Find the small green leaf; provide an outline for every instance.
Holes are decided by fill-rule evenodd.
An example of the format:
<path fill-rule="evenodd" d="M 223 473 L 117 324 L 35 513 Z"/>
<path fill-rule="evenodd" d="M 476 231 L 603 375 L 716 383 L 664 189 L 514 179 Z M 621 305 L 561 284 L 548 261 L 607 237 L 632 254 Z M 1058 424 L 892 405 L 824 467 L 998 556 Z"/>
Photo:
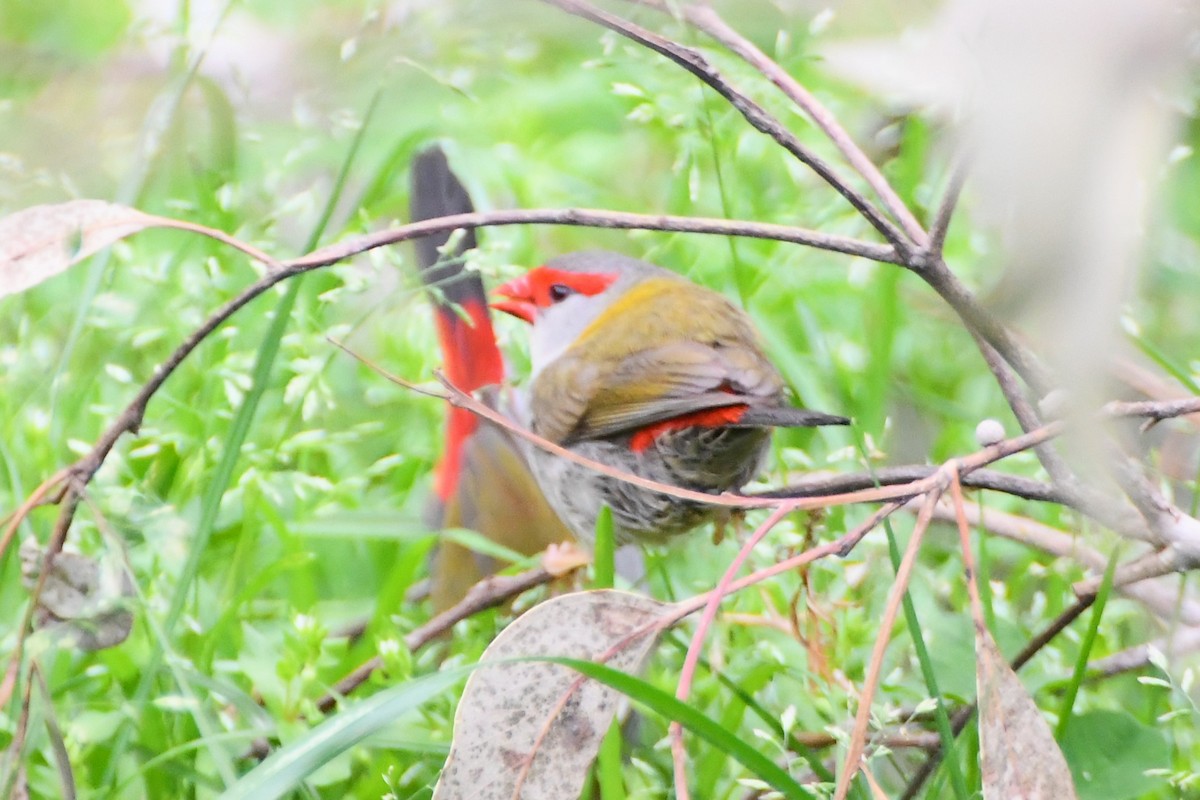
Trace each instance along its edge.
<path fill-rule="evenodd" d="M 1060 743 L 1072 772 L 1079 800 L 1123 800 L 1145 796 L 1152 791 L 1166 788 L 1165 777 L 1145 774 L 1147 770 L 1170 767 L 1170 747 L 1161 731 L 1141 724 L 1127 713 L 1109 710 L 1098 710 L 1076 715 Z"/>
<path fill-rule="evenodd" d="M 221 795 L 221 800 L 268 800 L 284 795 L 317 769 L 365 738 L 386 728 L 402 716 L 454 685 L 473 669 L 472 665 L 431 674 L 379 693 L 331 717 L 304 736 L 275 752 Z"/>
<path fill-rule="evenodd" d="M 600 589 L 613 588 L 615 583 L 615 541 L 613 521 L 611 509 L 606 505 L 601 507 L 596 523 L 595 530 L 594 557 L 594 579 L 595 587 Z"/>
<path fill-rule="evenodd" d="M 726 752 L 784 797 L 796 800 L 808 800 L 816 796 L 795 781 L 788 772 L 762 753 L 759 747 L 738 737 L 704 714 L 645 681 L 597 663 L 565 658 L 550 658 L 545 660 L 569 666 L 588 677 L 606 684 L 668 719 L 678 722 L 689 731 L 701 737 L 720 750 Z"/>

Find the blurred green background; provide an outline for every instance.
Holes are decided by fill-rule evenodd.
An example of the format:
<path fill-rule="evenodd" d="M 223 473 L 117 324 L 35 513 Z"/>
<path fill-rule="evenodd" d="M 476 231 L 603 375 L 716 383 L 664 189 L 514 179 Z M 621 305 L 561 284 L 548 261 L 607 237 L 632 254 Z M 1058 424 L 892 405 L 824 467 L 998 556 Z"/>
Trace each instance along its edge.
<path fill-rule="evenodd" d="M 481 208 L 587 207 L 772 221 L 871 239 L 873 234 L 849 206 L 697 81 L 661 58 L 545 5 L 478 2 L 161 2 L 0 0 L 0 214 L 77 197 L 102 198 L 223 229 L 282 258 L 406 219 L 408 160 L 428 141 L 442 140 Z M 214 797 L 254 762 L 243 757 L 253 739 L 293 742 L 319 717 L 313 704 L 335 680 L 428 617 L 427 608 L 403 601 L 436 538 L 420 521 L 445 409 L 390 383 L 329 345 L 330 336 L 409 380 L 426 381 L 439 364 L 427 300 L 416 287 L 407 247 L 373 252 L 282 286 L 247 307 L 195 352 L 152 401 L 140 433 L 123 438 L 90 488 L 69 543 L 106 564 L 129 565 L 137 583 L 132 636 L 116 649 L 82 654 L 41 633 L 27 647 L 46 680 L 20 761 L 32 797 L 63 796 L 48 717 L 58 721 L 80 797 Z M 926 286 L 897 268 L 774 242 L 577 228 L 513 227 L 485 230 L 474 262 L 491 283 L 567 250 L 602 247 L 649 258 L 737 298 L 751 313 L 802 404 L 855 417 L 854 430 L 781 434 L 766 482 L 780 484 L 792 469 L 862 470 L 870 463 L 929 463 L 974 450 L 974 425 L 990 415 L 1017 429 L 969 335 Z M 42 480 L 86 451 L 159 363 L 206 316 L 258 276 L 262 267 L 221 245 L 187 233 L 154 231 L 138 235 L 25 294 L 0 300 L 0 511 L 7 514 Z M 820 563 L 734 600 L 705 657 L 772 715 L 811 732 L 846 724 L 893 572 L 883 537 L 874 537 L 845 561 Z M 892 31 L 929 13 L 925 3 L 895 10 L 862 3 L 835 14 L 803 3 L 746 2 L 724 6 L 726 16 L 830 106 L 926 223 L 945 185 L 949 151 L 940 122 L 829 76 L 818 48 L 826 40 Z M 1191 85 L 1173 158 L 1163 166 L 1146 265 L 1125 315 L 1128 349 L 1156 369 L 1190 382 L 1196 370 L 1200 200 L 1195 148 L 1200 132 Z M 1199 763 L 1195 712 L 1181 666 L 1163 688 L 1121 677 L 1085 688 L 1075 710 L 1096 718 L 1075 731 L 1125 731 L 1118 762 L 1130 788 L 1106 782 L 1093 797 L 1171 797 Z M 428 797 L 449 741 L 454 698 L 444 696 L 317 771 L 296 797 Z M 974 688 L 971 630 L 955 535 L 948 530 L 927 541 L 912 592 L 944 693 L 969 700 Z M 1080 567 L 1002 540 L 987 541 L 997 639 L 1011 653 L 1068 604 Z M 738 547 L 700 534 L 650 554 L 651 594 L 681 598 L 710 587 Z M 409 657 L 394 652 L 375 689 L 450 663 L 472 663 L 507 617 L 489 613 L 460 625 L 453 639 Z M 969 191 L 947 246 L 951 267 L 984 296 L 999 280 L 996 237 L 971 220 Z M 695 704 L 774 757 L 783 743 L 710 673 L 701 672 Z M 662 721 L 646 723 L 625 776 L 630 797 L 662 797 L 671 779 Z M 755 558 L 761 564 L 843 531 L 866 511 L 841 509 L 784 524 Z M 889 654 L 880 717 L 928 696 L 907 637 L 899 635 Z M 1029 666 L 1026 685 L 1052 710 L 1080 644 L 1072 631 Z M 714 60 L 831 161 L 835 152 L 748 67 L 714 50 Z M 715 798 L 744 797 L 741 768 L 710 746 L 691 743 L 695 782 Z M 1096 658 L 1146 639 L 1147 619 L 1130 601 L 1115 600 L 1106 612 Z M 10 653 L 27 596 L 13 551 L 0 564 L 0 652 Z M 1070 512 L 988 495 L 985 503 L 1095 536 L 1092 547 L 1112 546 Z M 683 650 L 666 644 L 649 679 L 672 692 Z M 697 45 L 698 35 L 643 8 L 621 7 L 647 25 Z M 502 320 L 499 331 L 519 377 L 526 367 L 520 324 Z M 896 793 L 913 760 L 905 753 L 878 759 L 878 773 Z M 37 510 L 18 534 L 47 541 L 56 511 Z M 20 696 L 0 712 L 0 747 L 14 740 Z M 352 643 L 325 634 L 366 614 L 368 634 Z M 1007 467 L 1037 476 L 1035 459 L 1024 453 Z M 924 796 L 954 796 L 940 774 Z M 970 741 L 957 754 L 972 774 Z M 901 546 L 912 522 L 899 520 Z"/>

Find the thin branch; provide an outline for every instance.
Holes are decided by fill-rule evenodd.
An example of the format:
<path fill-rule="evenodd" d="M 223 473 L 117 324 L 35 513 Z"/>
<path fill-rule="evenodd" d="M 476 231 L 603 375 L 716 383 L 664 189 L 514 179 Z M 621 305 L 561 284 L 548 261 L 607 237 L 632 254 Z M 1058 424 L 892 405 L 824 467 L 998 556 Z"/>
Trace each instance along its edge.
<path fill-rule="evenodd" d="M 749 493 L 750 497 L 779 499 L 816 496 L 853 491 L 879 485 L 899 485 L 927 478 L 935 474 L 939 468 L 934 465 L 922 464 L 885 467 L 866 473 L 833 474 L 829 473 L 811 473 L 782 488 Z M 1042 481 L 992 470 L 981 469 L 964 475 L 962 482 L 967 488 L 997 491 L 1024 499 L 1070 506 L 1072 498 L 1061 492 L 1055 487 Z"/>
<path fill-rule="evenodd" d="M 958 159 L 951 168 L 950 178 L 942 200 L 938 207 L 931 227 L 927 253 L 935 258 L 942 258 L 948 230 L 966 178 L 966 165 L 964 161 Z"/>
<path fill-rule="evenodd" d="M 933 509 L 950 475 L 958 470 L 958 465 L 950 461 L 938 473 L 939 482 L 936 488 L 928 493 L 892 584 L 873 648 L 862 690 L 858 699 L 858 708 L 847 751 L 834 793 L 835 800 L 846 798 L 850 785 L 861 766 L 866 746 L 871 706 L 882 672 L 882 665 L 893 626 L 909 582 L 923 536 L 929 525 Z"/>
<path fill-rule="evenodd" d="M 1137 584 L 1143 581 L 1193 569 L 1195 564 L 1181 557 L 1179 551 L 1171 546 L 1146 554 L 1120 566 L 1113 575 L 1113 588 L 1121 588 Z M 1078 596 L 1090 596 L 1097 593 L 1102 582 L 1102 575 L 1077 582 L 1072 588 Z"/>
<path fill-rule="evenodd" d="M 1082 598 L 1064 611 L 1024 647 L 1010 663 L 1012 670 L 1018 671 L 1092 605 L 1095 599 L 1095 595 L 1086 598 Z M 910 779 L 899 800 L 913 800 L 917 794 L 939 764 L 944 754 L 939 742 L 930 752 L 927 759 Z M 959 710 L 953 718 L 951 727 L 955 735 L 959 735 L 976 711 L 977 704 L 973 703 Z"/>
<path fill-rule="evenodd" d="M 1135 646 L 1089 663 L 1087 674 L 1089 680 L 1097 680 L 1150 666 L 1152 648 L 1170 658 L 1188 655 L 1200 650 L 1200 627 L 1189 626 L 1166 637 L 1148 643 Z"/>
<path fill-rule="evenodd" d="M 792 243 L 893 264 L 903 264 L 894 247 L 787 225 L 700 217 L 643 214 L 595 209 L 570 208 L 566 209 L 518 209 L 467 213 L 431 219 L 361 236 L 320 249 L 300 258 L 285 262 L 280 267 L 290 274 L 330 265 L 370 250 L 433 234 L 461 229 L 537 224 L 571 226 L 624 230 L 640 230 L 742 237 Z"/>
<path fill-rule="evenodd" d="M 987 311 L 941 258 L 929 258 L 908 266 L 916 272 L 936 291 L 958 315 L 971 332 L 977 334 L 994 347 L 1038 396 L 1045 396 L 1053 387 L 1049 372 L 1041 360 L 1010 331 Z"/>
<path fill-rule="evenodd" d="M 102 465 L 120 437 L 127 433 L 136 433 L 142 423 L 149 401 L 186 358 L 211 334 L 242 308 L 277 284 L 296 275 L 333 264 L 362 252 L 438 232 L 452 231 L 461 228 L 541 223 L 546 224 L 737 235 L 799 243 L 892 262 L 897 258 L 889 247 L 787 226 L 575 209 L 555 210 L 535 209 L 458 215 L 425 221 L 353 239 L 287 262 L 267 261 L 273 268 L 212 314 L 159 366 L 133 399 L 104 432 L 90 451 L 65 470 L 71 479 L 85 486 Z M 3 545 L 11 539 L 12 531 L 6 529 Z"/>
<path fill-rule="evenodd" d="M 1182 389 L 1179 383 L 1169 379 L 1127 358 L 1118 356 L 1111 361 L 1110 370 L 1115 378 L 1149 399 L 1161 401 L 1181 399 L 1190 395 Z M 1200 428 L 1200 412 L 1187 415 L 1190 423 L 1195 427 Z"/>
<path fill-rule="evenodd" d="M 711 495 L 650 480 L 587 458 L 553 443 L 515 423 L 494 409 L 462 391 L 439 376 L 441 382 L 450 393 L 449 402 L 458 407 L 466 409 L 541 449 L 623 482 L 671 496 L 717 506 L 743 509 L 758 508 L 775 508 L 785 502 L 795 510 L 905 499 L 934 490 L 942 484 L 942 477 L 936 473 L 926 478 L 894 487 L 880 487 L 820 497 L 798 498 L 790 501 L 730 494 Z M 1063 422 L 1054 422 L 1037 430 L 998 442 L 957 460 L 960 475 L 968 474 L 989 464 L 1047 441 L 1061 434 L 1065 426 Z"/>
<path fill-rule="evenodd" d="M 974 338 L 987 366 L 992 373 L 1008 404 L 1022 429 L 1026 431 L 1035 429 L 1041 426 L 1042 422 L 1037 411 L 1026 397 L 1011 366 L 1001 356 L 991 344 L 976 334 Z M 1054 481 L 1060 485 L 1072 483 L 1074 479 L 1072 472 L 1061 456 L 1047 444 L 1034 449 L 1038 459 Z"/>
<path fill-rule="evenodd" d="M 1076 561 L 1094 572 L 1102 573 L 1107 565 L 1107 557 L 1100 552 L 1087 546 L 1079 535 L 1051 527 L 1028 518 L 990 508 L 968 501 L 963 506 L 969 523 L 981 528 L 985 533 L 1014 541 L 1057 557 Z M 1177 589 L 1160 581 L 1145 580 L 1138 583 L 1114 586 L 1122 594 L 1141 603 L 1158 616 L 1168 618 L 1178 615 L 1188 625 L 1200 625 L 1200 601 L 1186 596 L 1181 604 Z M 940 521 L 954 521 L 953 513 L 943 504 L 939 504 L 934 513 L 934 519 Z M 1080 594 L 1086 594 L 1089 587 L 1080 585 Z"/>
<path fill-rule="evenodd" d="M 0 538 L 0 559 L 4 554 L 11 543 L 20 525 L 34 508 L 41 504 L 48 494 L 54 489 L 60 486 L 69 476 L 69 469 L 62 469 L 41 483 L 16 510 L 10 516 L 4 531 Z"/>
<path fill-rule="evenodd" d="M 1107 414 L 1114 417 L 1143 417 L 1155 422 L 1200 412 L 1200 397 L 1188 396 L 1188 397 L 1160 400 L 1133 401 L 1127 402 L 1115 401 L 1105 404 L 1104 409 Z"/>
<path fill-rule="evenodd" d="M 795 135 L 761 106 L 731 84 L 697 50 L 682 45 L 581 0 L 542 0 L 569 13 L 605 27 L 669 59 L 695 76 L 723 97 L 756 129 L 770 137 L 800 161 L 808 166 L 841 195 L 900 252 L 905 253 L 911 249 L 907 238 L 860 193 L 852 187 L 829 165 L 809 150 Z"/>
<path fill-rule="evenodd" d="M 1111 471 L 1119 484 L 1146 521 L 1154 536 L 1153 541 L 1157 544 L 1169 546 L 1173 552 L 1174 563 L 1178 569 L 1190 569 L 1200 565 L 1200 521 L 1170 503 L 1146 477 L 1140 464 L 1118 452 L 1112 460 Z"/>
<path fill-rule="evenodd" d="M 542 565 L 514 576 L 491 576 L 482 580 L 474 586 L 460 602 L 436 616 L 404 637 L 404 645 L 411 651 L 416 651 L 449 630 L 458 622 L 486 610 L 497 607 L 533 588 L 549 583 L 563 575 Z M 382 658 L 376 656 L 361 665 L 336 683 L 330 692 L 318 700 L 316 706 L 320 712 L 326 713 L 333 709 L 342 697 L 347 696 L 369 679 L 372 674 L 383 666 Z"/>
<path fill-rule="evenodd" d="M 923 248 L 914 252 L 902 234 L 872 206 L 868 200 L 842 180 L 829 166 L 809 152 L 800 141 L 775 118 L 727 82 L 700 53 L 580 0 L 542 0 L 572 14 L 604 26 L 670 59 L 705 82 L 735 107 L 753 127 L 768 135 L 804 163 L 808 165 L 841 194 L 891 243 L 904 266 L 920 275 L 955 311 L 967 326 L 992 344 L 1034 390 L 1043 395 L 1050 390 L 1049 373 L 1034 353 L 1024 346 L 998 321 L 991 316 L 939 256 L 932 256 Z"/>
<path fill-rule="evenodd" d="M 1152 533 L 1144 521 L 1131 509 L 1083 483 L 1075 474 L 1062 456 L 1048 442 L 1034 449 L 1035 454 L 1052 479 L 1065 504 L 1077 509 L 1124 536 L 1145 540 L 1152 539 Z M 980 352 L 998 384 L 1023 431 L 1035 430 L 1043 424 L 1038 413 L 1026 397 L 1011 366 L 1000 355 L 994 347 L 978 335 L 974 336 Z M 1113 412 L 1106 408 L 1104 414 L 1111 416 Z"/>
<path fill-rule="evenodd" d="M 679 9 L 687 22 L 711 37 L 757 70 L 788 97 L 795 105 L 807 115 L 843 155 L 852 168 L 866 181 L 910 239 L 921 248 L 928 244 L 928 237 L 921 225 L 878 168 L 855 142 L 833 114 L 811 93 L 777 63 L 727 23 L 710 5 L 688 3 Z M 632 0 L 669 14 L 674 9 L 657 0 Z"/>
<path fill-rule="evenodd" d="M 55 712 L 54 701 L 43 674 L 35 661 L 31 666 L 31 677 L 35 679 L 40 695 L 52 752 L 59 775 L 63 800 L 75 800 L 77 796 L 76 782 L 65 740 Z"/>
<path fill-rule="evenodd" d="M 31 630 L 39 601 L 52 571 L 54 558 L 60 553 L 66 540 L 68 532 L 83 491 L 83 485 L 71 481 L 59 512 L 53 532 L 42 559 L 39 576 L 29 596 L 29 602 L 16 633 L 16 641 L 11 654 L 8 668 L 5 673 L 5 679 L 0 685 L 0 707 L 6 706 L 14 690 L 24 655 L 24 644 Z"/>
<path fill-rule="evenodd" d="M 695 673 L 707 633 L 714 621 L 721 602 L 728 594 L 735 575 L 760 541 L 780 522 L 796 509 L 791 502 L 785 501 L 764 521 L 740 549 L 711 592 L 702 616 L 691 639 L 677 685 L 676 698 L 683 702 L 688 700 Z M 674 779 L 677 797 L 681 800 L 688 799 L 686 757 L 684 748 L 682 725 L 674 720 L 669 727 L 674 769 Z"/>

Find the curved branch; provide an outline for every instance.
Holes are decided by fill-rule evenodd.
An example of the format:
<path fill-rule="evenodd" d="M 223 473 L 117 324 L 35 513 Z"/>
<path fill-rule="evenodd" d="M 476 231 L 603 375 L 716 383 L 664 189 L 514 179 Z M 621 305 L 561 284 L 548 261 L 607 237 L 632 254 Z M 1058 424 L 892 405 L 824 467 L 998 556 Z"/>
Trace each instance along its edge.
<path fill-rule="evenodd" d="M 907 253 L 911 248 L 907 237 L 876 209 L 870 201 L 846 182 L 833 168 L 813 153 L 786 127 L 762 107 L 732 85 L 697 51 L 661 36 L 624 19 L 580 0 L 542 0 L 571 14 L 596 23 L 664 56 L 695 76 L 727 100 L 755 129 L 768 136 L 812 170 L 841 195 L 900 252 Z"/>
<path fill-rule="evenodd" d="M 800 108 L 838 149 L 853 169 L 866 181 L 910 239 L 920 247 L 928 246 L 929 238 L 922 226 L 877 167 L 854 141 L 832 113 L 812 94 L 776 62 L 764 53 L 748 39 L 732 28 L 710 5 L 688 4 L 679 9 L 684 20 L 709 36 L 756 69 Z M 669 14 L 671 9 L 658 0 L 631 0 Z"/>
<path fill-rule="evenodd" d="M 566 209 L 523 209 L 468 213 L 432 219 L 362 236 L 315 251 L 305 256 L 282 263 L 282 269 L 297 272 L 329 265 L 375 248 L 429 235 L 459 229 L 535 224 L 591 227 L 604 229 L 643 230 L 745 237 L 792 243 L 898 265 L 904 264 L 894 247 L 787 225 L 712 218 L 645 214 L 593 209 L 570 208 Z"/>

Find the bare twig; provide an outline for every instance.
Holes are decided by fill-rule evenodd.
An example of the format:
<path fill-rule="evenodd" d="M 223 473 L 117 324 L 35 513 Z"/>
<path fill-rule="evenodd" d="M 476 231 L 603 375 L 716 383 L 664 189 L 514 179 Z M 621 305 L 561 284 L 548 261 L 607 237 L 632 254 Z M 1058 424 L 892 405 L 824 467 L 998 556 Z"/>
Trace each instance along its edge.
<path fill-rule="evenodd" d="M 892 216 L 916 245 L 923 248 L 928 242 L 928 238 L 923 228 L 877 167 L 856 143 L 831 112 L 811 93 L 777 63 L 727 23 L 712 6 L 696 3 L 680 5 L 679 10 L 686 21 L 708 35 L 756 69 L 782 92 L 815 123 L 877 195 Z M 670 14 L 675 9 L 657 0 L 632 0 Z"/>
<path fill-rule="evenodd" d="M 59 775 L 63 800 L 74 800 L 77 796 L 76 782 L 65 740 L 54 709 L 53 698 L 40 668 L 35 661 L 31 666 L 31 676 L 37 684 L 54 759 Z"/>
<path fill-rule="evenodd" d="M 0 766 L 0 794 L 6 797 L 14 796 L 14 787 L 23 779 L 25 762 L 22 757 L 26 745 L 32 702 L 32 693 L 34 681 L 30 680 L 23 693 L 15 731 Z M 7 705 L 6 699 L 0 706 Z"/>
<path fill-rule="evenodd" d="M 971 545 L 970 526 L 967 517 L 962 489 L 956 473 L 950 476 L 951 506 L 959 535 L 964 569 L 964 575 L 967 586 L 973 620 L 977 637 L 988 635 L 978 584 L 978 574 Z"/>
<path fill-rule="evenodd" d="M 1017 377 L 1010 366 L 1001 356 L 991 344 L 978 335 L 974 335 L 975 341 L 986 364 L 991 372 L 1022 429 L 1026 431 L 1038 428 L 1042 423 L 1036 410 L 1026 397 Z M 1054 481 L 1060 485 L 1073 482 L 1073 474 L 1061 457 L 1047 444 L 1034 449 L 1038 459 Z"/>
<path fill-rule="evenodd" d="M 0 559 L 4 554 L 11 543 L 20 525 L 34 508 L 43 503 L 52 490 L 61 486 L 69 475 L 69 470 L 63 468 L 41 483 L 10 516 L 2 536 L 0 534 Z"/>
<path fill-rule="evenodd" d="M 436 233 L 464 229 L 537 224 L 623 230 L 644 230 L 753 238 L 792 243 L 888 263 L 902 264 L 901 256 L 890 246 L 792 226 L 748 221 L 698 217 L 641 214 L 606 210 L 573 208 L 569 209 L 519 209 L 469 213 L 431 219 L 361 236 L 317 250 L 305 256 L 283 263 L 282 268 L 288 275 L 330 265 L 367 251 Z"/>
<path fill-rule="evenodd" d="M 549 583 L 561 576 L 542 565 L 514 576 L 490 576 L 477 583 L 460 602 L 430 620 L 404 637 L 404 644 L 411 652 L 419 649 L 449 630 L 458 622 L 481 612 L 498 606 L 535 587 Z M 322 712 L 327 712 L 336 706 L 340 699 L 348 695 L 369 679 L 372 674 L 383 666 L 382 659 L 377 656 L 365 662 L 338 682 L 330 692 L 317 701 L 317 708 Z"/>
<path fill-rule="evenodd" d="M 1047 371 L 1035 354 L 1023 345 L 982 307 L 974 296 L 950 270 L 940 256 L 932 256 L 923 248 L 913 249 L 900 231 L 878 213 L 866 198 L 851 187 L 826 164 L 809 152 L 797 138 L 764 109 L 734 87 L 698 52 L 580 0 L 543 0 L 568 12 L 608 28 L 670 59 L 705 82 L 729 102 L 757 129 L 766 134 L 816 172 L 850 202 L 892 245 L 904 266 L 919 274 L 956 312 L 967 326 L 993 345 L 1035 391 L 1044 395 L 1051 387 Z"/>
<path fill-rule="evenodd" d="M 529 210 L 466 214 L 425 221 L 354 239 L 287 262 L 267 261 L 273 268 L 212 314 L 178 346 L 174 352 L 159 366 L 133 399 L 104 432 L 90 451 L 60 474 L 44 483 L 24 505 L 30 507 L 40 501 L 48 486 L 67 478 L 85 486 L 102 465 L 121 435 L 139 430 L 149 401 L 186 358 L 211 334 L 238 311 L 278 283 L 299 274 L 333 264 L 362 252 L 438 232 L 496 225 L 531 224 L 535 223 L 751 236 L 826 245 L 836 250 L 844 247 L 858 255 L 895 260 L 895 254 L 887 247 L 785 226 L 589 210 L 568 209 L 564 210 Z M 0 544 L 7 546 L 15 526 L 11 524 Z"/>
<path fill-rule="evenodd" d="M 1162 546 L 1168 546 L 1173 552 L 1172 557 L 1178 569 L 1190 569 L 1200 565 L 1200 521 L 1170 503 L 1146 477 L 1140 464 L 1121 453 L 1115 451 L 1110 466 L 1112 474 L 1146 521 L 1153 536 L 1149 540 Z"/>
<path fill-rule="evenodd" d="M 755 129 L 769 136 L 800 161 L 808 166 L 848 201 L 898 252 L 907 253 L 911 248 L 905 235 L 879 212 L 868 199 L 851 186 L 829 165 L 813 153 L 788 129 L 761 106 L 731 84 L 697 50 L 682 45 L 581 0 L 543 0 L 569 13 L 586 19 L 609 29 L 671 60 L 698 78 L 728 101 Z"/>
<path fill-rule="evenodd" d="M 1121 588 L 1134 585 L 1147 580 L 1189 570 L 1196 566 L 1188 560 L 1180 557 L 1179 551 L 1171 547 L 1166 547 L 1146 554 L 1118 567 L 1113 577 L 1113 588 Z M 1102 575 L 1081 581 L 1072 586 L 1075 593 L 1081 597 L 1094 595 L 1098 591 L 1102 581 Z"/>
<path fill-rule="evenodd" d="M 1103 572 L 1107 563 L 1107 557 L 1084 543 L 1078 535 L 1053 528 L 1028 518 L 989 508 L 967 501 L 964 505 L 964 512 L 971 525 L 983 528 L 986 533 L 1008 539 L 1040 550 L 1056 557 L 1074 560 L 1099 573 Z M 1177 589 L 1160 582 L 1145 580 L 1137 583 L 1114 586 L 1123 595 L 1139 601 L 1158 616 L 1168 618 L 1178 615 L 1186 624 L 1200 624 L 1200 601 L 1190 597 L 1179 598 Z M 934 519 L 941 521 L 955 521 L 952 512 L 943 502 L 934 511 Z M 1088 587 L 1080 586 L 1080 592 L 1086 594 Z"/>
<path fill-rule="evenodd" d="M 60 553 L 65 542 L 69 528 L 83 491 L 83 486 L 73 482 L 68 485 L 68 489 L 56 520 L 55 527 L 43 557 L 39 576 L 33 589 L 30 593 L 29 601 L 16 635 L 16 640 L 5 675 L 4 681 L 0 686 L 0 707 L 7 705 L 19 674 L 24 654 L 24 644 L 30 631 L 40 598 L 52 571 L 54 558 Z"/>
<path fill-rule="evenodd" d="M 887 486 L 903 484 L 927 478 L 935 474 L 939 468 L 935 465 L 921 464 L 878 468 L 868 473 L 810 473 L 781 488 L 749 493 L 748 496 L 759 498 L 787 498 L 808 497 L 853 491 L 878 485 Z M 962 482 L 967 488 L 997 491 L 1025 499 L 1070 506 L 1072 499 L 1054 487 L 1042 481 L 992 470 L 980 469 L 965 475 Z"/>
<path fill-rule="evenodd" d="M 1091 606 L 1095 599 L 1094 595 L 1087 598 L 1082 598 L 1063 612 L 1025 646 L 1010 663 L 1012 670 L 1018 671 L 1060 633 Z M 917 794 L 939 764 L 944 754 L 939 741 L 931 750 L 927 759 L 910 779 L 899 800 L 913 800 Z M 976 711 L 977 704 L 973 703 L 960 709 L 953 717 L 951 727 L 955 736 L 959 735 Z"/>
<path fill-rule="evenodd" d="M 1200 397 L 1189 397 L 1175 399 L 1136 401 L 1125 402 L 1115 401 L 1106 404 L 1104 408 L 1106 413 L 1115 417 L 1143 417 L 1155 422 L 1177 417 L 1194 414 L 1200 412 Z"/>
<path fill-rule="evenodd" d="M 1175 632 L 1170 636 L 1126 649 L 1089 663 L 1087 673 L 1089 680 L 1098 680 L 1150 666 L 1152 648 L 1164 654 L 1169 658 L 1185 656 L 1200 650 L 1200 627 L 1189 626 Z"/>
<path fill-rule="evenodd" d="M 996 349 L 1005 360 L 1012 366 L 1031 389 L 1040 396 L 1047 394 L 1053 387 L 1048 371 L 1040 359 L 1011 332 L 987 311 L 941 258 L 923 259 L 919 263 L 908 266 L 915 271 L 937 292 L 958 315 L 970 331 L 979 335 Z"/>
<path fill-rule="evenodd" d="M 939 205 L 930 229 L 928 249 L 928 254 L 935 258 L 942 258 L 948 230 L 966 178 L 966 161 L 958 160 L 952 166 L 948 183 L 945 193 Z"/>
<path fill-rule="evenodd" d="M 758 528 L 740 549 L 711 592 L 688 648 L 678 682 L 676 696 L 680 701 L 687 702 L 705 638 L 716 616 L 720 603 L 728 593 L 735 576 L 756 545 L 781 521 L 796 508 L 790 502 L 785 500 Z M 670 726 L 676 793 L 679 800 L 686 800 L 688 796 L 687 782 L 686 755 L 684 750 L 682 726 L 674 720 Z"/>
<path fill-rule="evenodd" d="M 1171 380 L 1127 358 L 1118 356 L 1112 360 L 1110 367 L 1112 373 L 1117 379 L 1151 400 L 1175 400 L 1190 396 L 1176 381 Z M 1186 415 L 1193 427 L 1200 427 L 1200 412 Z"/>
<path fill-rule="evenodd" d="M 927 495 L 889 593 L 887 602 L 873 649 L 862 691 L 858 699 L 858 709 L 843 767 L 839 775 L 835 792 L 835 800 L 844 800 L 854 777 L 860 769 L 866 746 L 871 704 L 881 676 L 884 656 L 891 637 L 891 631 L 907 588 L 924 533 L 928 528 L 934 507 L 950 473 L 957 470 L 958 465 L 951 461 L 938 472 L 938 484 Z"/>

